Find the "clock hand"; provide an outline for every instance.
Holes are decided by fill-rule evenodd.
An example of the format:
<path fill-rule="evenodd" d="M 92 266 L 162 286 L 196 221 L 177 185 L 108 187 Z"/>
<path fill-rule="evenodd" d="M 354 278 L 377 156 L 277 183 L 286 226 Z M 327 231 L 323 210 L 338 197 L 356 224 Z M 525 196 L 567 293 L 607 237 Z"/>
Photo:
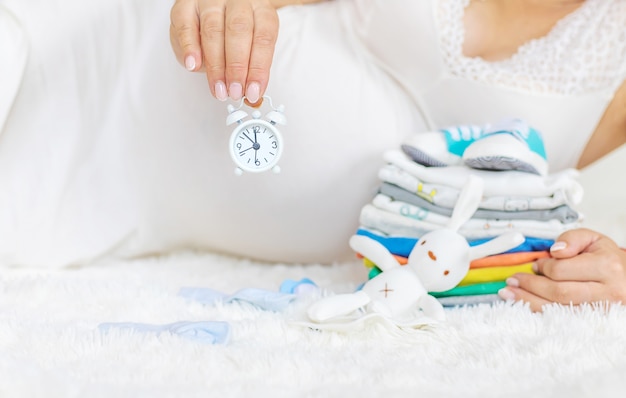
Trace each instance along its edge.
<path fill-rule="evenodd" d="M 240 155 L 242 155 L 249 150 L 255 148 L 252 146 L 248 148 L 239 152 Z"/>
<path fill-rule="evenodd" d="M 255 142 L 256 144 L 256 138 L 255 136 L 255 140 L 252 140 L 245 132 L 241 133 L 254 144 Z"/>

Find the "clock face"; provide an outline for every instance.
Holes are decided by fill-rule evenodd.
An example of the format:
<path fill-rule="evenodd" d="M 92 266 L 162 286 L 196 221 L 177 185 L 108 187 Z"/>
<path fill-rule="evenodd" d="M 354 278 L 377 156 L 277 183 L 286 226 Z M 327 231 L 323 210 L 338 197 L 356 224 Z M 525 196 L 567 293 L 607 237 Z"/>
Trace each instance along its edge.
<path fill-rule="evenodd" d="M 230 146 L 231 156 L 234 161 L 242 170 L 250 172 L 261 172 L 270 169 L 276 165 L 282 153 L 282 138 L 279 132 L 274 125 L 264 120 L 254 119 L 242 123 L 233 131 L 230 141 Z"/>

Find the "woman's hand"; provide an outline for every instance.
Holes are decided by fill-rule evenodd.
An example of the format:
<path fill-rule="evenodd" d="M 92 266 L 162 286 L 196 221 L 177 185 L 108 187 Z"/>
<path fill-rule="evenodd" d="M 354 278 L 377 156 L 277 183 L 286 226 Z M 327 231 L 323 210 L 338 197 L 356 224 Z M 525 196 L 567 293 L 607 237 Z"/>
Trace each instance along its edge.
<path fill-rule="evenodd" d="M 577 229 L 563 233 L 551 248 L 551 257 L 536 261 L 536 275 L 528 274 L 519 274 L 507 279 L 507 287 L 501 290 L 499 294 L 503 298 L 528 302 L 532 311 L 541 311 L 544 305 L 555 302 L 568 305 L 602 301 L 626 303 L 626 252 L 620 249 L 614 241 L 599 233 L 586 229 Z"/>
<path fill-rule="evenodd" d="M 239 100 L 244 94 L 250 103 L 257 103 L 266 90 L 279 26 L 276 8 L 270 0 L 176 0 L 171 12 L 170 40 L 177 59 L 190 71 L 205 71 L 212 94 L 218 99 L 224 101 L 229 97 L 234 100 Z"/>

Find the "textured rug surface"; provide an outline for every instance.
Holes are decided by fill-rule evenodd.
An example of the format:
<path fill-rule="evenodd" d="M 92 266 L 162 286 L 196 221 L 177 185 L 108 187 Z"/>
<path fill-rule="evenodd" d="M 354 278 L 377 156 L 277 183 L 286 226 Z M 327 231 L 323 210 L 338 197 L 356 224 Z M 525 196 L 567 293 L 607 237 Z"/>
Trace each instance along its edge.
<path fill-rule="evenodd" d="M 602 309 L 589 306 L 582 308 L 550 307 L 544 314 L 533 314 L 523 305 L 502 303 L 447 310 L 448 322 L 425 330 L 402 331 L 380 324 L 370 324 L 357 331 L 343 333 L 311 330 L 294 324 L 315 296 L 304 297 L 281 311 L 267 311 L 245 303 L 202 304 L 179 296 L 180 287 L 207 287 L 229 294 L 243 288 L 253 287 L 277 291 L 283 279 L 311 278 L 328 294 L 351 291 L 365 278 L 365 269 L 355 262 L 330 266 L 314 265 L 288 266 L 262 264 L 209 254 L 182 253 L 171 256 L 113 263 L 77 269 L 44 270 L 0 268 L 0 397 L 227 397 L 231 396 L 294 397 L 401 397 L 409 396 L 476 397 L 623 396 L 626 386 L 626 311 L 621 305 Z M 180 321 L 225 321 L 232 327 L 227 344 L 206 344 L 171 334 L 130 331 L 102 331 L 97 326 L 105 322 L 139 322 L 151 324 L 167 324 Z"/>

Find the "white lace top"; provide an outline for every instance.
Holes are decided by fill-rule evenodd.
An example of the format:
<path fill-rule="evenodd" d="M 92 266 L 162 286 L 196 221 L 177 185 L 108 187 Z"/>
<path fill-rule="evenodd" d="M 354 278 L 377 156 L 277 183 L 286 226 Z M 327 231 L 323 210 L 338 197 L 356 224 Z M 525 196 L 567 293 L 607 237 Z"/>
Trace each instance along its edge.
<path fill-rule="evenodd" d="M 542 132 L 552 172 L 575 165 L 617 90 L 626 78 L 626 0 L 589 0 L 557 22 L 547 35 L 525 43 L 508 59 L 494 62 L 463 55 L 465 8 L 471 0 L 345 0 L 348 9 L 347 18 L 369 58 L 394 78 L 405 90 L 428 127 L 434 129 L 457 124 L 486 124 L 509 118 L 522 118 Z"/>
<path fill-rule="evenodd" d="M 471 0 L 439 0 L 436 12 L 436 24 L 438 28 L 444 62 L 453 75 L 484 83 L 539 93 L 570 95 L 583 94 L 609 88 L 613 90 L 625 79 L 626 71 L 626 0 L 587 0 L 577 9 L 559 21 L 547 36 L 527 42 L 521 46 L 513 56 L 503 61 L 491 62 L 478 57 L 467 57 L 463 55 L 462 48 L 464 40 L 464 10 Z"/>

